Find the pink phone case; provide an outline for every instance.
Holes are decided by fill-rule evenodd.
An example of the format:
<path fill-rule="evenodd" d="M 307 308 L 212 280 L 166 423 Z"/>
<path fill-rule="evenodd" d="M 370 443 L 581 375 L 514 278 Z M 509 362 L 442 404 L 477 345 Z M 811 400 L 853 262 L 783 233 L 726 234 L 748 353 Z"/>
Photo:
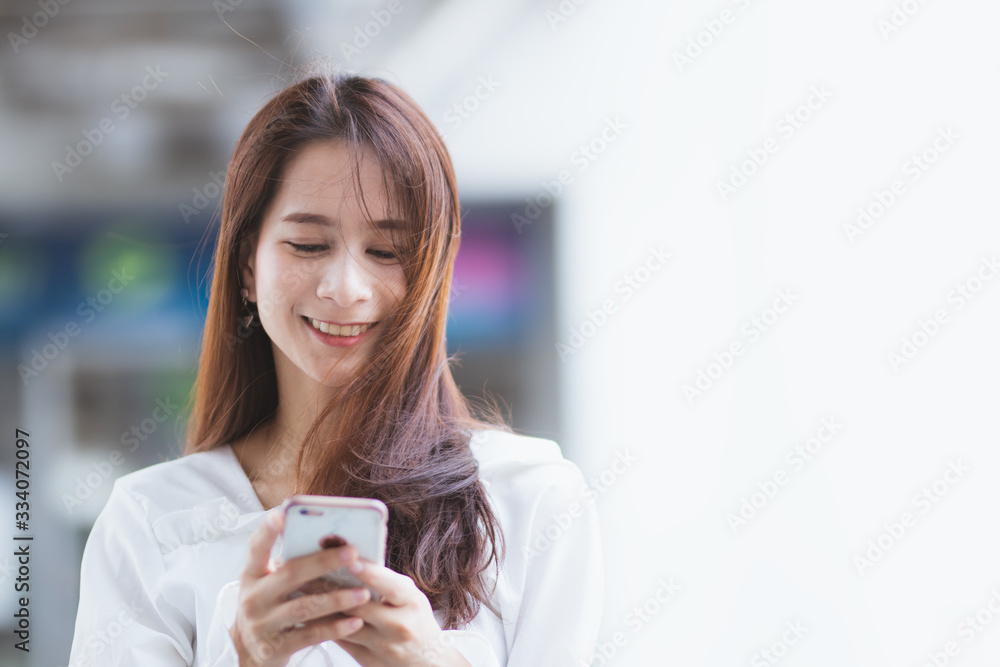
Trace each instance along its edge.
<path fill-rule="evenodd" d="M 283 561 L 323 550 L 319 540 L 334 533 L 356 548 L 360 557 L 380 565 L 384 565 L 387 534 L 388 510 L 384 503 L 376 499 L 300 494 L 286 499 L 282 505 L 285 518 L 281 549 Z M 322 578 L 338 587 L 350 588 L 364 585 L 345 568 L 339 568 L 326 574 Z M 297 589 L 289 595 L 289 599 L 306 594 Z M 377 592 L 369 588 L 373 600 L 378 601 L 380 597 Z"/>

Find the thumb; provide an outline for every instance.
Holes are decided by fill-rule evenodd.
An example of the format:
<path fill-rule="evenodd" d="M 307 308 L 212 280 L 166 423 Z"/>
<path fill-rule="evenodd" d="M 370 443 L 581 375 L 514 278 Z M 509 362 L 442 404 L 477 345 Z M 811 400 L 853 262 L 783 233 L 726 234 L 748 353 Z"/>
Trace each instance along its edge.
<path fill-rule="evenodd" d="M 281 565 L 284 561 L 282 556 L 283 548 L 283 533 L 286 515 L 280 508 L 276 508 L 267 516 L 267 521 L 271 523 L 271 527 L 276 533 L 275 541 L 279 546 L 277 555 L 269 558 L 269 567 L 272 571 Z"/>
<path fill-rule="evenodd" d="M 270 552 L 278 536 L 283 529 L 284 521 L 283 513 L 279 511 L 272 511 L 260 524 L 250 537 L 248 557 L 244 569 L 244 578 L 242 583 L 246 584 L 250 580 L 258 579 L 267 575 L 272 571 L 270 564 Z"/>

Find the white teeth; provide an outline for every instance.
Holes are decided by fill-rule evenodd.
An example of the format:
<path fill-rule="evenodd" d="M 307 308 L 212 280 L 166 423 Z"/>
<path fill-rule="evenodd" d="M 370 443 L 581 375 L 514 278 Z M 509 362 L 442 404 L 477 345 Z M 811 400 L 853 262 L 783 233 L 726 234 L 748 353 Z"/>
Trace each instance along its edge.
<path fill-rule="evenodd" d="M 369 329 L 373 325 L 348 325 L 342 326 L 334 324 L 330 324 L 313 319 L 311 319 L 311 325 L 315 328 L 331 335 L 345 337 L 350 337 L 359 335 Z"/>

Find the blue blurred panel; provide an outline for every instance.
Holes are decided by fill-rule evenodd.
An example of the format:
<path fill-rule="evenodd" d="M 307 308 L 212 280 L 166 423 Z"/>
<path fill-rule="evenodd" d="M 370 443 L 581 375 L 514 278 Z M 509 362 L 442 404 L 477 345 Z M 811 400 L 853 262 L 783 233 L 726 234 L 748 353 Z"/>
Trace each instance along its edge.
<path fill-rule="evenodd" d="M 116 324 L 126 336 L 132 328 L 137 334 L 163 320 L 172 322 L 175 332 L 179 322 L 194 332 L 200 329 L 208 298 L 199 276 L 206 268 L 197 266 L 199 259 L 207 263 L 214 239 L 208 238 L 201 258 L 197 254 L 205 231 L 177 224 L 174 210 L 164 216 L 146 213 L 125 215 L 67 214 L 49 217 L 35 225 L 5 224 L 5 229 L 18 228 L 23 232 L 12 231 L 0 244 L 0 336 L 8 343 L 42 327 L 62 329 L 73 322 L 82 329 Z"/>

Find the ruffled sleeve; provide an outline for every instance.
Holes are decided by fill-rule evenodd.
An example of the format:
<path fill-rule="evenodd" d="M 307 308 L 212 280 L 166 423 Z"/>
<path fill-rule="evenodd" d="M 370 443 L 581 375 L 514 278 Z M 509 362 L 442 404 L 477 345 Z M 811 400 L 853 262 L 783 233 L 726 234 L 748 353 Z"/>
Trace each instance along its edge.
<path fill-rule="evenodd" d="M 238 667 L 238 656 L 229 630 L 235 622 L 241 587 L 237 578 L 222 586 L 217 595 L 212 616 L 204 642 L 205 646 L 204 666 L 209 667 Z M 315 645 L 304 647 L 290 656 L 286 667 L 358 667 L 358 663 L 347 652 L 334 642 L 328 640 Z M 282 537 L 278 535 L 270 553 L 269 566 L 273 571 L 278 565 L 281 549 Z M 257 522 L 264 520 L 265 514 L 257 516 Z"/>
<path fill-rule="evenodd" d="M 237 580 L 225 584 L 218 593 L 215 609 L 206 640 L 206 667 L 238 667 L 238 656 L 229 629 L 235 621 L 241 583 Z M 328 640 L 312 646 L 308 646 L 292 654 L 285 667 L 358 667 L 358 663 L 336 643 Z"/>
<path fill-rule="evenodd" d="M 239 581 L 233 581 L 223 586 L 217 597 L 215 609 L 206 641 L 206 663 L 212 667 L 220 667 L 237 666 L 239 662 L 235 646 L 229 633 L 232 622 L 226 623 L 229 618 L 235 619 L 239 588 Z"/>
<path fill-rule="evenodd" d="M 193 629 L 183 614 L 164 599 L 160 586 L 164 572 L 164 565 L 159 546 L 140 504 L 116 481 L 106 505 L 96 519 L 85 546 L 81 567 L 80 597 L 69 661 L 70 667 L 115 666 L 174 667 L 190 665 L 193 660 Z"/>

